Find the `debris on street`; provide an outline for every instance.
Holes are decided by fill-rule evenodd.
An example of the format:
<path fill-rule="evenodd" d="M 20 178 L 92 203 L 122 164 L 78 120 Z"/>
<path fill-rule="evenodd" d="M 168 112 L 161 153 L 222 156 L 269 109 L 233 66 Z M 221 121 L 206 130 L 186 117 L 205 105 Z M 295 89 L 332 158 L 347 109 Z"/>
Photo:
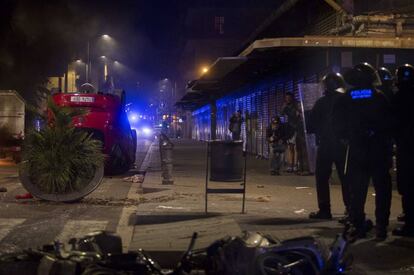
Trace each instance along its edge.
<path fill-rule="evenodd" d="M 128 177 L 123 178 L 124 183 L 125 182 L 142 183 L 143 183 L 144 179 L 144 176 L 140 174 L 135 174 L 135 175 Z"/>
<path fill-rule="evenodd" d="M 15 199 L 19 200 L 22 199 L 24 200 L 25 199 L 31 199 L 33 198 L 32 194 L 28 193 L 26 193 L 21 195 L 17 195 L 16 194 Z"/>
<path fill-rule="evenodd" d="M 268 196 L 260 196 L 256 198 L 256 201 L 259 202 L 269 202 L 271 197 L 272 196 L 266 195 Z"/>
<path fill-rule="evenodd" d="M 303 214 L 307 211 L 305 209 L 301 209 L 299 210 L 295 210 L 294 213 L 297 214 Z"/>
<path fill-rule="evenodd" d="M 311 188 L 309 187 L 295 187 L 296 190 L 307 189 Z"/>

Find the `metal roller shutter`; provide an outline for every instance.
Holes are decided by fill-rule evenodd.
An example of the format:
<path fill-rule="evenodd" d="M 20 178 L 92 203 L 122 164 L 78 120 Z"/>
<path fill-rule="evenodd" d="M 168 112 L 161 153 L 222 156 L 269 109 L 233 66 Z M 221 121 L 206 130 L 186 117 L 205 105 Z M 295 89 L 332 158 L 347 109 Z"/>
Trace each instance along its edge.
<path fill-rule="evenodd" d="M 263 97 L 263 93 L 264 92 L 260 91 L 257 94 L 257 142 L 257 155 L 259 156 L 263 156 L 263 120 L 264 114 Z"/>

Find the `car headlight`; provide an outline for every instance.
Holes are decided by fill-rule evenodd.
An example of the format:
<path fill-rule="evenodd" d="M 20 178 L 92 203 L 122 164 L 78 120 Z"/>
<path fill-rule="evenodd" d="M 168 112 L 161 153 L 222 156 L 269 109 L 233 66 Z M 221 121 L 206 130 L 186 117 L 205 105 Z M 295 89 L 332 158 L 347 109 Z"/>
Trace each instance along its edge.
<path fill-rule="evenodd" d="M 150 128 L 146 127 L 145 127 L 143 128 L 142 129 L 142 133 L 147 136 L 151 135 L 152 134 L 152 130 Z"/>

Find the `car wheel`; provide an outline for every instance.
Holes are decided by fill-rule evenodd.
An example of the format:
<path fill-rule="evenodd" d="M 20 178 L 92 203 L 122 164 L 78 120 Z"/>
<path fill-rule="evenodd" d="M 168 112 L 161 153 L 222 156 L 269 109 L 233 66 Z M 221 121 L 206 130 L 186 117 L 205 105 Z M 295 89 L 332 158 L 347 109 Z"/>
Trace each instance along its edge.
<path fill-rule="evenodd" d="M 109 162 L 108 172 L 111 174 L 120 174 L 125 172 L 129 170 L 131 163 L 128 157 L 123 151 L 120 145 L 119 144 L 115 144 L 112 148 L 110 155 Z"/>

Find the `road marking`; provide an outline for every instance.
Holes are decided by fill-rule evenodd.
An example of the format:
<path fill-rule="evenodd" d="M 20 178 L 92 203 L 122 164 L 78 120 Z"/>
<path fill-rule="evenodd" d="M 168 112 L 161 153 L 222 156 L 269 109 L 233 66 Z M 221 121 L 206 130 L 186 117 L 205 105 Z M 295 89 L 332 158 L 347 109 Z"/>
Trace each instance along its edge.
<path fill-rule="evenodd" d="M 8 235 L 13 229 L 15 227 L 23 223 L 26 219 L 0 219 L 0 241 Z"/>
<path fill-rule="evenodd" d="M 138 208 L 138 204 L 133 206 L 127 206 L 123 207 L 118 225 L 117 226 L 116 233 L 122 238 L 123 250 L 124 252 L 128 252 L 129 246 L 132 240 L 133 235 L 134 231 L 134 225 L 130 225 L 129 223 L 131 215 L 137 212 Z M 142 188 L 142 183 L 132 183 L 126 198 L 130 199 L 134 199 L 138 200 L 140 195 L 137 192 L 139 188 Z M 149 146 L 145 157 L 140 166 L 140 171 L 144 171 L 148 168 L 148 164 L 150 159 L 152 148 L 154 141 Z"/>
<path fill-rule="evenodd" d="M 69 220 L 65 225 L 63 229 L 60 234 L 55 238 L 61 242 L 66 243 L 72 238 L 79 238 L 83 237 L 88 234 L 96 231 L 105 230 L 108 223 L 108 221 L 88 220 Z"/>

